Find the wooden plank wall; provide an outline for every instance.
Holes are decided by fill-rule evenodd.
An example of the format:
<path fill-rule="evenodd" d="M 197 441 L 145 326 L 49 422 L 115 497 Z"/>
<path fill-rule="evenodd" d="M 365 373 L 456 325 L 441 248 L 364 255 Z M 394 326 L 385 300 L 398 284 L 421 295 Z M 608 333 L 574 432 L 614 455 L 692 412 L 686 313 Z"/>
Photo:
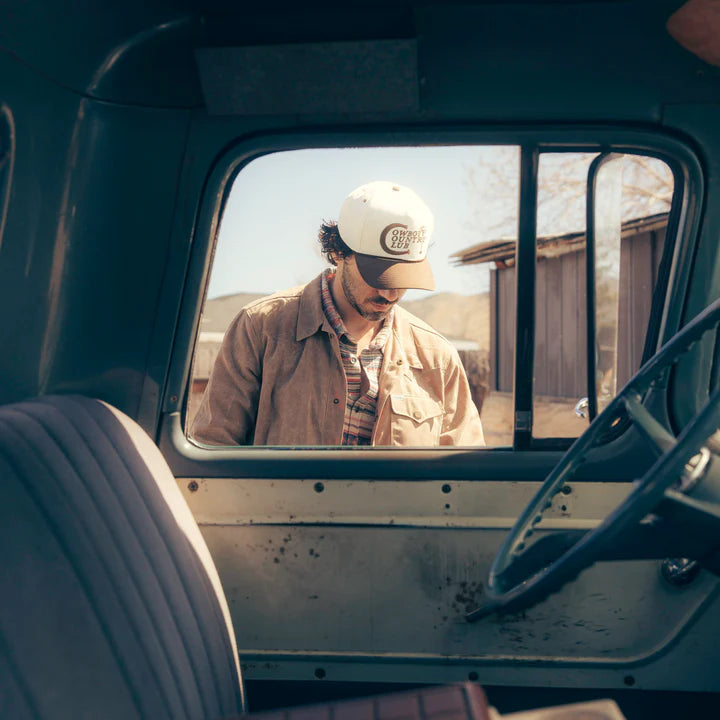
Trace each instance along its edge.
<path fill-rule="evenodd" d="M 507 267 L 499 270 L 495 269 L 491 270 L 490 298 L 491 328 L 491 345 L 490 354 L 491 388 L 502 391 L 509 392 L 513 391 L 514 369 L 515 323 L 516 290 L 515 285 L 515 267 Z"/>
<path fill-rule="evenodd" d="M 536 292 L 535 378 L 534 389 L 536 394 L 557 397 L 581 397 L 585 395 L 587 368 L 586 353 L 586 292 L 585 257 L 583 252 L 574 252 L 553 258 L 540 258 L 537 265 Z"/>
<path fill-rule="evenodd" d="M 550 397 L 579 399 L 587 394 L 586 299 L 585 250 L 550 258 L 539 258 L 536 279 L 535 394 Z M 620 301 L 618 338 L 618 390 L 640 366 L 654 289 L 663 248 L 665 228 L 623 238 L 621 252 Z M 512 392 L 513 386 L 515 331 L 515 267 L 491 270 L 491 387 L 497 391 Z"/>
<path fill-rule="evenodd" d="M 618 355 L 618 391 L 640 366 L 652 301 L 652 294 L 657 282 L 657 278 L 665 237 L 665 228 L 655 231 L 636 235 L 623 242 L 621 252 L 620 314 L 618 332 L 618 345 L 621 350 Z"/>

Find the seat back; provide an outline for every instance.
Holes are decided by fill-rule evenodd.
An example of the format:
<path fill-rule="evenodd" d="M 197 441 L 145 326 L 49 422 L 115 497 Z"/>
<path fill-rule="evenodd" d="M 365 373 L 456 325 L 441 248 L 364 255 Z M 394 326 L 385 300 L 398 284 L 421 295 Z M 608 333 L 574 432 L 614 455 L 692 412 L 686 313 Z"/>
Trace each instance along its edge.
<path fill-rule="evenodd" d="M 114 719 L 149 718 L 224 718 L 240 714 L 244 706 L 236 646 L 227 604 L 208 549 L 165 461 L 149 437 L 127 416 L 99 401 L 73 396 L 50 396 L 0 408 L 0 717 L 9 720 L 26 717 L 44 720 L 92 718 Z"/>

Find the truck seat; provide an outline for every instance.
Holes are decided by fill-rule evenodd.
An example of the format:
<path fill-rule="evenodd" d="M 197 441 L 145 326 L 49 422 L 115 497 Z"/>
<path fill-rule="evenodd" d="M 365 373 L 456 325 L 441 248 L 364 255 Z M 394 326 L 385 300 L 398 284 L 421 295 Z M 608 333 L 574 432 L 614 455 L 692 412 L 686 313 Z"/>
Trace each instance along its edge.
<path fill-rule="evenodd" d="M 162 455 L 137 423 L 103 402 L 77 396 L 48 396 L 0 408 L 0 677 L 0 718 L 80 719 L 185 718 L 194 720 L 238 716 L 245 708 L 234 634 L 225 598 L 210 553 Z"/>

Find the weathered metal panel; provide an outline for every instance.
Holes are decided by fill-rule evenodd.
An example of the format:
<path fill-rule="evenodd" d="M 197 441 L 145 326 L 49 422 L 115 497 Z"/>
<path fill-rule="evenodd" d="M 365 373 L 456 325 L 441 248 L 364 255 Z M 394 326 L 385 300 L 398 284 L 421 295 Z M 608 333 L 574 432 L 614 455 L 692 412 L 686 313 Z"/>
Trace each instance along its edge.
<path fill-rule="evenodd" d="M 664 585 L 655 562 L 602 563 L 588 570 L 562 591 L 527 612 L 468 625 L 464 615 L 480 602 L 491 560 L 518 512 L 538 487 L 538 483 L 325 481 L 321 489 L 310 480 L 242 480 L 197 478 L 180 483 L 210 547 L 228 597 L 247 677 L 308 678 L 316 667 L 330 680 L 380 680 L 413 676 L 415 681 L 460 680 L 472 671 L 498 682 L 497 668 L 591 668 L 615 675 L 616 686 L 631 669 L 661 656 L 702 615 L 719 582 L 707 575 L 683 590 Z M 631 490 L 628 484 L 582 483 L 557 499 L 542 528 L 591 528 Z"/>

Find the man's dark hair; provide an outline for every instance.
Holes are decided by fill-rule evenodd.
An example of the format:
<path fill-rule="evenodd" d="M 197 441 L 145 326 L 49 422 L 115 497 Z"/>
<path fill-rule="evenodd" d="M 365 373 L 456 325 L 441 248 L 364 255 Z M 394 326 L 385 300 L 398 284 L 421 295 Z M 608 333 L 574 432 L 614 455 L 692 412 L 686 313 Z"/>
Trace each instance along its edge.
<path fill-rule="evenodd" d="M 321 247 L 321 251 L 326 260 L 333 265 L 337 264 L 334 258 L 336 256 L 344 258 L 350 256 L 353 252 L 345 243 L 340 236 L 336 221 L 323 221 L 318 232 L 318 237 Z"/>

